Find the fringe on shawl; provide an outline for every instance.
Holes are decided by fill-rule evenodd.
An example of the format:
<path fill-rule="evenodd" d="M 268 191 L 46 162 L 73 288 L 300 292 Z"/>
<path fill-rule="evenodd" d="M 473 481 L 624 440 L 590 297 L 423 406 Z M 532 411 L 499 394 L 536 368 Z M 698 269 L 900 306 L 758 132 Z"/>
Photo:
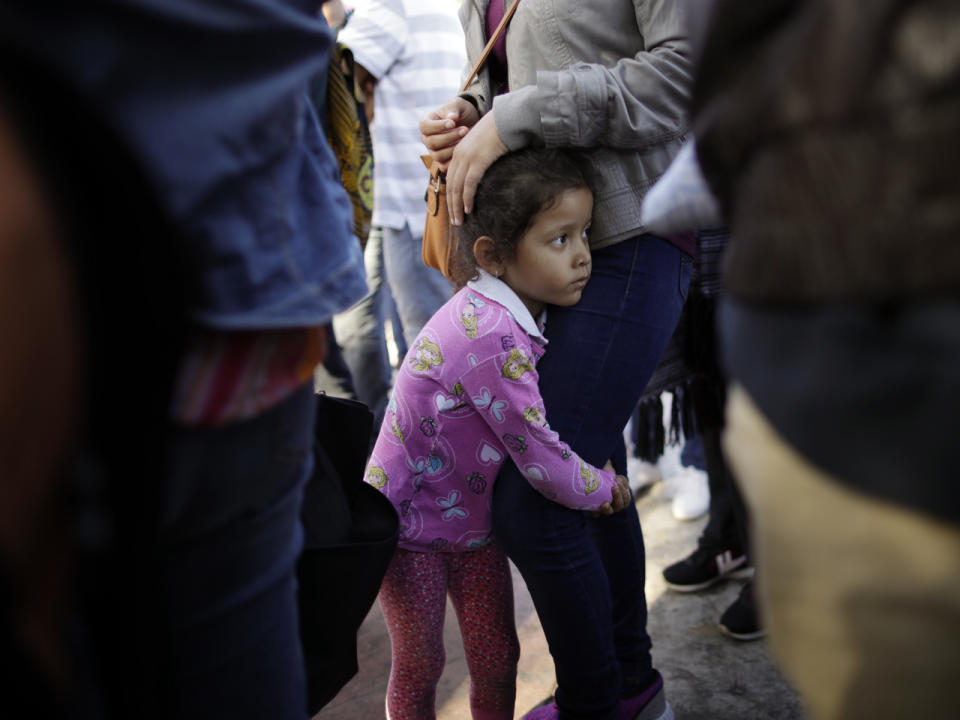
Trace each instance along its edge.
<path fill-rule="evenodd" d="M 697 250 L 690 290 L 680 321 L 654 373 L 638 403 L 633 416 L 634 455 L 649 462 L 655 462 L 663 453 L 667 445 L 677 443 L 684 437 L 690 437 L 708 428 L 722 427 L 726 392 L 724 376 L 719 364 L 715 325 L 717 295 L 720 291 L 720 264 L 727 237 L 724 229 L 698 231 Z M 668 392 L 672 397 L 670 416 L 665 422 L 662 395 Z"/>

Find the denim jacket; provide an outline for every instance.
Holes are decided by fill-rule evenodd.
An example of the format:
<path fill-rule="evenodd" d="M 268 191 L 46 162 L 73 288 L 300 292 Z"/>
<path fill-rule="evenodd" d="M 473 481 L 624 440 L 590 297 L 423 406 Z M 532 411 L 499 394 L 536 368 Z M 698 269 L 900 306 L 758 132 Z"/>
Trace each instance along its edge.
<path fill-rule="evenodd" d="M 675 0 L 521 0 L 506 32 L 508 92 L 498 95 L 485 68 L 466 92 L 482 114 L 494 107 L 498 133 L 511 151 L 527 145 L 563 146 L 589 149 L 590 179 L 596 193 L 591 245 L 597 249 L 642 232 L 639 207 L 646 190 L 662 175 L 681 146 L 687 126 L 687 108 L 692 81 L 691 50 L 687 36 L 686 3 Z M 464 0 L 459 11 L 466 38 L 469 70 L 481 53 L 486 41 L 485 16 L 490 0 Z"/>
<path fill-rule="evenodd" d="M 222 330 L 317 326 L 361 297 L 366 292 L 361 250 L 352 233 L 351 205 L 340 183 L 339 170 L 305 95 L 309 79 L 325 71 L 333 38 L 319 14 L 319 0 L 230 0 L 130 0 L 66 5 L 45 0 L 9 0 L 0 5 L 0 40 L 31 54 L 57 71 L 102 113 L 105 120 L 132 149 L 200 267 L 203 294 L 193 314 L 201 324 Z"/>

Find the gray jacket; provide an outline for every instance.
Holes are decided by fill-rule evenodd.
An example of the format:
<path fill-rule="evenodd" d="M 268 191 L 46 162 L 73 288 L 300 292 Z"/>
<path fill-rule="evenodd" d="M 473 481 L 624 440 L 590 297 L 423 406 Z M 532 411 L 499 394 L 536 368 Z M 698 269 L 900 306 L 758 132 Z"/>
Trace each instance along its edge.
<path fill-rule="evenodd" d="M 520 0 L 520 4 L 506 32 L 509 92 L 495 96 L 487 70 L 483 70 L 465 93 L 475 102 L 482 116 L 493 104 L 498 132 L 511 151 L 529 145 L 587 147 L 596 199 L 591 244 L 597 249 L 642 232 L 640 202 L 647 189 L 663 174 L 684 140 L 691 80 L 691 50 L 686 34 L 685 4 L 684 0 Z M 465 33 L 469 73 L 485 45 L 485 13 L 490 0 L 463 0 L 459 14 Z"/>

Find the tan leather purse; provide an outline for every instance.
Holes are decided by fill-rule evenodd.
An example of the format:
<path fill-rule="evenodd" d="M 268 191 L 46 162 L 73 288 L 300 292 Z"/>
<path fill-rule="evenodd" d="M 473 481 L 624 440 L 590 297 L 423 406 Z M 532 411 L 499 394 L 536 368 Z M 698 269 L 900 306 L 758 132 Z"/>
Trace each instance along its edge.
<path fill-rule="evenodd" d="M 422 258 L 425 264 L 441 271 L 447 278 L 451 278 L 452 268 L 451 261 L 456 252 L 457 242 L 456 232 L 450 224 L 446 198 L 445 174 L 429 154 L 419 156 L 431 174 L 425 195 L 426 209 L 426 218 L 422 244 Z M 494 45 L 504 31 L 520 1 L 515 0 L 506 12 L 489 40 L 460 92 L 464 92 L 468 88 L 491 53 Z"/>

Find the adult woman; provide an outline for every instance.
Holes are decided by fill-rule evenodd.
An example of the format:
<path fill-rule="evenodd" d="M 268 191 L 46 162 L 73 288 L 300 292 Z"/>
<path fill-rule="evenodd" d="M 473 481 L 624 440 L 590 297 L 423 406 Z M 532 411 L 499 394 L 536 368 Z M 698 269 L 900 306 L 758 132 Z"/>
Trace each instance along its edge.
<path fill-rule="evenodd" d="M 682 143 L 690 79 L 690 56 L 682 4 L 660 0 L 521 0 L 504 38 L 468 91 L 421 119 L 422 140 L 436 160 L 447 164 L 447 190 L 451 219 L 458 224 L 470 210 L 476 186 L 488 166 L 502 153 L 528 145 L 583 147 L 596 199 L 591 238 L 593 274 L 578 306 L 549 309 L 550 351 L 538 366 L 541 390 L 552 428 L 589 462 L 601 465 L 611 457 L 618 472 L 625 472 L 622 430 L 677 322 L 689 281 L 690 247 L 644 233 L 639 221 L 639 202 L 647 188 L 663 173 Z M 659 674 L 652 666 L 646 624 L 643 541 L 635 508 L 600 519 L 567 509 L 537 494 L 512 465 L 502 470 L 494 497 L 494 529 L 498 539 L 522 573 L 535 604 L 554 659 L 558 686 L 554 701 L 528 714 L 527 718 L 671 718 Z M 465 0 L 460 11 L 471 66 L 503 11 L 501 0 Z"/>

